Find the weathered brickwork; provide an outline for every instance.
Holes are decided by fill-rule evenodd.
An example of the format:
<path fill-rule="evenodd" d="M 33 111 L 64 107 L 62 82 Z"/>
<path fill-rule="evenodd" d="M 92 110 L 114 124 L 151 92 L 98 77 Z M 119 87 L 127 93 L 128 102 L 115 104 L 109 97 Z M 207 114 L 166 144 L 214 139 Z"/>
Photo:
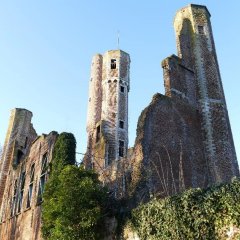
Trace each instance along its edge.
<path fill-rule="evenodd" d="M 230 181 L 232 177 L 240 175 L 236 157 L 223 89 L 220 76 L 210 21 L 210 15 L 206 7 L 192 4 L 177 12 L 174 22 L 177 44 L 178 56 L 173 55 L 162 61 L 165 91 L 165 95 L 156 94 L 151 103 L 142 113 L 139 119 L 136 140 L 131 162 L 131 187 L 128 192 L 133 195 L 135 203 L 148 200 L 150 196 L 156 195 L 163 197 L 175 194 L 191 187 L 205 187 L 212 184 Z"/>
<path fill-rule="evenodd" d="M 102 90 L 101 86 L 102 82 L 102 57 L 99 53 L 93 57 L 91 69 L 91 76 L 89 86 L 89 97 L 88 104 L 87 125 L 87 131 L 91 132 L 99 121 L 101 120 L 101 116 L 102 104 L 101 105 L 102 99 Z"/>
<path fill-rule="evenodd" d="M 193 69 L 197 85 L 197 103 L 200 114 L 205 156 L 209 167 L 209 183 L 216 183 L 230 180 L 232 176 L 239 175 L 238 167 L 227 110 L 218 64 L 210 19 L 210 14 L 205 6 L 194 5 L 192 4 L 177 12 L 174 22 L 174 25 L 176 33 L 177 45 L 179 57 L 182 57 L 183 61 L 187 62 L 191 54 L 192 58 L 191 61 L 186 64 L 192 69 Z M 188 41 L 182 41 L 188 38 Z"/>
<path fill-rule="evenodd" d="M 0 194 L 1 199 L 0 212 L 0 239 L 3 240 L 15 239 L 22 240 L 40 240 L 41 214 L 41 206 L 43 189 L 48 175 L 48 168 L 47 166 L 52 157 L 52 150 L 58 134 L 54 131 L 47 135 L 38 136 L 32 126 L 31 121 L 32 114 L 30 111 L 23 109 L 14 109 L 11 114 L 9 125 L 4 147 L 4 153 L 1 159 L 1 190 Z"/>
<path fill-rule="evenodd" d="M 5 185 L 9 170 L 12 167 L 11 164 L 15 164 L 16 159 L 13 159 L 13 156 L 19 154 L 26 154 L 28 150 L 29 143 L 37 136 L 31 124 L 32 113 L 24 109 L 14 109 L 11 113 L 7 134 L 5 140 L 2 157 L 0 163 L 0 204 L 1 206 L 4 191 L 5 189 Z"/>
<path fill-rule="evenodd" d="M 196 85 L 195 80 L 194 73 L 192 69 L 188 68 L 184 65 L 184 61 L 178 57 L 174 55 L 171 56 L 162 61 L 163 73 L 164 77 L 165 95 L 169 97 L 179 99 L 184 101 L 196 107 Z"/>
<path fill-rule="evenodd" d="M 223 89 L 216 54 L 209 13 L 206 7 L 192 4 L 177 12 L 174 22 L 178 52 L 178 56 L 172 55 L 162 61 L 165 91 L 165 95 L 155 94 L 149 106 L 144 109 L 139 118 L 134 148 L 128 149 L 128 94 L 130 87 L 130 58 L 128 54 L 120 50 L 109 51 L 102 55 L 98 54 L 93 57 L 90 76 L 87 127 L 88 140 L 86 154 L 84 160 L 85 167 L 93 169 L 99 174 L 99 178 L 103 184 L 108 186 L 111 194 L 117 198 L 128 198 L 128 207 L 133 208 L 140 202 L 148 201 L 151 196 L 165 197 L 176 194 L 190 187 L 199 187 L 203 188 L 215 183 L 228 182 L 235 176 L 239 176 L 239 172 Z M 43 189 L 48 176 L 48 164 L 52 157 L 52 152 L 58 135 L 55 131 L 38 137 L 31 123 L 32 113 L 25 109 L 14 109 L 11 114 L 5 142 L 0 162 L 0 239 L 41 240 L 41 206 Z M 129 239 L 139 239 L 133 232 L 128 234 Z"/>
<path fill-rule="evenodd" d="M 87 123 L 88 147 L 84 162 L 86 167 L 96 169 L 101 175 L 105 170 L 107 177 L 109 170 L 106 169 L 117 169 L 118 160 L 126 157 L 128 145 L 128 95 L 130 82 L 129 78 L 130 58 L 128 54 L 120 50 L 113 50 L 107 52 L 102 56 L 98 54 L 93 57 L 91 73 L 89 96 L 88 118 Z M 106 181 L 110 183 L 107 179 L 113 180 L 115 175 L 114 170 L 111 171 L 111 177 L 106 178 Z"/>
<path fill-rule="evenodd" d="M 199 118 L 199 114 L 195 107 L 187 103 L 183 100 L 170 98 L 160 94 L 155 94 L 151 103 L 142 113 L 139 119 L 137 131 L 137 137 L 131 161 L 132 165 L 132 185 L 130 190 L 130 194 L 136 194 L 136 202 L 148 200 L 150 196 L 156 195 L 162 197 L 175 194 L 191 187 L 206 187 L 208 183 L 207 172 L 207 165 L 204 156 L 203 146 L 201 134 L 201 126 Z"/>
<path fill-rule="evenodd" d="M 91 79 L 99 79 L 90 83 L 90 99 L 102 99 L 102 103 L 98 101 L 94 107 L 89 107 L 88 133 L 88 147 L 85 165 L 94 168 L 100 175 L 100 179 L 112 189 L 117 197 L 132 195 L 135 202 L 144 201 L 154 194 L 163 197 L 175 194 L 191 187 L 206 187 L 212 184 L 230 181 L 233 176 L 239 176 L 239 172 L 221 79 L 216 54 L 209 13 L 205 6 L 191 4 L 178 11 L 174 19 L 178 56 L 172 55 L 162 61 L 165 91 L 165 95 L 156 94 L 151 103 L 142 113 L 139 119 L 136 140 L 132 153 L 124 156 L 125 158 L 118 158 L 119 150 L 119 140 L 123 139 L 127 143 L 127 124 L 125 129 L 119 128 L 119 121 L 122 120 L 127 123 L 128 94 L 121 94 L 121 84 L 125 83 L 129 91 L 129 56 L 119 51 L 109 51 L 102 58 L 99 54 L 93 58 L 93 62 L 102 62 L 102 74 L 100 64 L 97 64 L 97 71 L 92 67 Z M 95 115 L 99 116 L 97 121 L 93 121 Z M 114 59 L 116 66 L 111 70 Z M 97 82 L 102 81 L 102 86 Z M 93 113 L 98 110 L 98 114 Z M 121 161 L 113 161 L 117 159 Z"/>

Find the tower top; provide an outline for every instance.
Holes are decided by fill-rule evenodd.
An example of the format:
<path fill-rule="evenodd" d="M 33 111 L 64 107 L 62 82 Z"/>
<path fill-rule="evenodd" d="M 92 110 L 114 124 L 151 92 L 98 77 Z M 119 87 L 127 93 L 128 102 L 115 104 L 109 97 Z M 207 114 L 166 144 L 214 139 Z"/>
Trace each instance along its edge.
<path fill-rule="evenodd" d="M 188 9 L 194 9 L 192 8 L 196 9 L 198 8 L 199 9 L 204 9 L 210 18 L 211 16 L 211 15 L 207 7 L 203 5 L 194 4 L 191 4 L 187 5 L 188 6 L 182 8 L 178 11 L 177 11 L 176 15 L 180 12 L 182 12 Z"/>
<path fill-rule="evenodd" d="M 118 53 L 116 52 L 123 53 L 129 55 L 128 53 L 120 49 L 111 49 L 113 50 L 109 50 L 105 52 L 105 54 L 110 53 L 115 53 L 113 52 Z"/>
<path fill-rule="evenodd" d="M 120 49 L 111 49 L 113 50 L 108 50 L 105 52 L 103 53 L 105 54 L 96 53 L 93 57 L 93 58 L 96 57 L 101 57 L 105 55 L 109 55 L 110 53 L 110 55 L 114 54 L 121 55 L 121 54 L 129 56 L 130 59 L 130 54 L 125 51 L 124 51 Z"/>
<path fill-rule="evenodd" d="M 193 4 L 189 4 L 188 7 L 195 8 L 201 8 L 205 9 L 209 16 L 210 18 L 211 16 L 211 15 L 207 7 L 204 5 Z"/>

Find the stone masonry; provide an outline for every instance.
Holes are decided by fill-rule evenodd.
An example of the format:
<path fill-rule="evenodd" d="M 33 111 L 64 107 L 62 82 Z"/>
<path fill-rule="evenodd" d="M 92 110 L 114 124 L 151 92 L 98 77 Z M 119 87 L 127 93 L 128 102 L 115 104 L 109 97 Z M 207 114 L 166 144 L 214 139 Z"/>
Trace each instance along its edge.
<path fill-rule="evenodd" d="M 130 87 L 130 55 L 121 50 L 115 50 L 107 51 L 104 55 L 98 54 L 93 57 L 89 90 L 89 96 L 87 126 L 88 141 L 84 164 L 87 169 L 94 169 L 99 175 L 100 180 L 110 188 L 110 192 L 117 198 L 128 198 L 128 207 L 132 208 L 154 196 L 159 197 L 164 197 L 176 194 L 192 187 L 204 188 L 210 185 L 230 181 L 233 176 L 239 177 L 239 171 L 218 64 L 210 19 L 210 14 L 205 6 L 191 4 L 177 12 L 174 21 L 178 54 L 168 57 L 162 61 L 165 91 L 165 95 L 158 93 L 153 96 L 152 101 L 142 112 L 138 120 L 137 135 L 133 149 L 128 149 L 128 94 Z M 0 239 L 41 240 L 41 210 L 42 196 L 48 176 L 48 164 L 52 158 L 52 153 L 58 134 L 54 132 L 38 136 L 31 123 L 32 113 L 25 109 L 16 109 L 12 110 L 7 133 L 0 161 Z M 137 239 L 136 235 L 128 238 Z"/>
<path fill-rule="evenodd" d="M 152 102 L 142 113 L 138 121 L 137 136 L 131 160 L 131 181 L 129 189 L 129 193 L 135 196 L 134 202 L 144 201 L 155 195 L 163 197 L 175 194 L 191 187 L 206 187 L 210 185 L 230 181 L 232 177 L 239 176 L 239 172 L 223 89 L 217 59 L 210 20 L 210 14 L 205 6 L 191 4 L 177 12 L 174 21 L 177 42 L 178 56 L 172 55 L 162 61 L 165 91 L 165 95 L 158 94 L 154 95 Z"/>
<path fill-rule="evenodd" d="M 0 192 L 0 239 L 3 240 L 17 239 L 22 240 L 37 240 L 41 239 L 40 233 L 41 221 L 41 207 L 43 190 L 48 174 L 48 170 L 47 166 L 52 157 L 52 150 L 58 134 L 54 131 L 47 135 L 37 136 L 37 135 L 31 123 L 32 113 L 25 109 L 15 109 L 12 110 L 2 156 L 0 163 L 0 181 L 1 185 Z"/>
<path fill-rule="evenodd" d="M 224 95 L 214 42 L 210 18 L 211 15 L 205 6 L 194 5 L 192 4 L 177 12 L 174 22 L 174 26 L 176 33 L 178 55 L 183 61 L 184 66 L 194 71 L 194 73 L 196 84 L 196 94 L 197 106 L 200 114 L 201 124 L 205 155 L 209 171 L 209 183 L 218 183 L 224 181 L 228 181 L 233 175 L 239 175 L 236 155 L 230 126 L 226 103 Z"/>
<path fill-rule="evenodd" d="M 112 50 L 106 52 L 103 56 L 98 54 L 93 57 L 91 71 L 91 76 L 89 90 L 88 114 L 87 123 L 88 145 L 87 152 L 84 161 L 86 168 L 91 168 L 96 170 L 100 175 L 101 181 L 111 184 L 116 178 L 116 173 L 118 166 L 119 160 L 123 159 L 127 156 L 128 140 L 128 95 L 130 84 L 129 74 L 130 62 L 130 58 L 128 54 L 121 50 Z"/>
<path fill-rule="evenodd" d="M 90 84 L 87 128 L 88 136 L 88 147 L 85 162 L 86 168 L 94 168 L 100 175 L 100 179 L 110 187 L 115 192 L 115 196 L 123 196 L 132 195 L 135 202 L 143 201 L 154 195 L 163 197 L 175 194 L 191 187 L 206 187 L 210 185 L 230 181 L 232 177 L 239 176 L 239 171 L 220 74 L 216 54 L 210 19 L 210 14 L 205 6 L 191 4 L 178 11 L 174 19 L 178 56 L 172 55 L 162 61 L 165 91 L 165 95 L 158 94 L 154 95 L 152 102 L 142 113 L 139 119 L 135 144 L 133 151 L 127 153 L 127 118 L 128 100 L 127 91 L 122 94 L 121 87 L 126 87 L 129 91 L 129 55 L 119 50 L 107 52 L 104 56 L 98 54 L 93 58 Z M 120 139 L 124 140 L 124 155 L 120 157 Z M 124 123 L 124 128 L 119 124 L 122 119 Z"/>

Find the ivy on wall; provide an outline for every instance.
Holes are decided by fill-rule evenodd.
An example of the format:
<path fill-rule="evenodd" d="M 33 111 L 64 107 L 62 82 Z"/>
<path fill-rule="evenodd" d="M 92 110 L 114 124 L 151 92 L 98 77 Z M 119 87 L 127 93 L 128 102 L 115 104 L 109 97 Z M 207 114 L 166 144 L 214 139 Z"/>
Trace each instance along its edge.
<path fill-rule="evenodd" d="M 240 239 L 240 179 L 233 179 L 231 183 L 212 187 L 204 190 L 200 189 L 191 189 L 179 195 L 170 197 L 162 200 L 155 199 L 148 203 L 140 206 L 132 211 L 132 215 L 130 223 L 131 228 L 136 231 L 141 240 L 148 240 L 161 239 L 165 240 L 196 239 L 208 239 L 212 240 L 217 239 Z"/>
<path fill-rule="evenodd" d="M 105 213 L 104 205 L 107 194 L 105 189 L 100 184 L 98 180 L 97 174 L 92 171 L 85 170 L 83 167 L 79 167 L 75 165 L 75 154 L 76 142 L 74 136 L 70 133 L 62 133 L 59 136 L 54 147 L 50 175 L 46 185 L 43 197 L 42 226 L 42 235 L 44 239 L 51 240 L 78 240 L 83 239 L 87 240 L 94 239 L 101 239 L 102 225 L 102 220 Z"/>
<path fill-rule="evenodd" d="M 181 194 L 163 199 L 155 199 L 132 210 L 130 219 L 128 223 L 137 234 L 141 240 L 180 240 L 185 239 L 189 240 L 202 239 L 240 239 L 240 179 L 234 178 L 231 183 L 212 187 L 204 190 L 200 189 L 191 189 L 186 191 Z M 104 225 L 105 217 L 110 215 L 106 213 L 106 203 L 108 199 L 106 191 L 100 184 L 96 173 L 84 169 L 75 165 L 75 154 L 76 142 L 74 136 L 68 133 L 62 133 L 59 136 L 54 147 L 50 176 L 45 189 L 44 196 L 42 222 L 42 235 L 44 239 L 53 240 L 103 239 Z M 115 201 L 112 205 L 116 208 L 121 212 L 122 204 L 117 206 Z M 127 215 L 123 215 L 123 222 L 125 222 Z M 119 220 L 119 227 L 123 227 L 122 226 Z"/>

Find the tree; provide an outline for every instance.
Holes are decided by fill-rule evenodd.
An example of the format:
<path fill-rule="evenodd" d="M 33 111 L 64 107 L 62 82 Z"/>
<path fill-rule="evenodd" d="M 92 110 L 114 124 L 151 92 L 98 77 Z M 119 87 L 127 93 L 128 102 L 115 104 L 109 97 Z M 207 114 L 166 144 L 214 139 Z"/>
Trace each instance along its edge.
<path fill-rule="evenodd" d="M 99 228 L 102 217 L 104 213 L 104 205 L 107 194 L 105 189 L 101 187 L 97 174 L 92 171 L 86 170 L 73 164 L 75 161 L 75 143 L 73 135 L 69 135 L 65 133 L 59 136 L 55 145 L 53 153 L 53 157 L 50 176 L 46 186 L 43 198 L 42 233 L 44 239 L 55 240 L 60 240 L 99 239 Z M 74 162 L 72 159 L 74 156 Z"/>

